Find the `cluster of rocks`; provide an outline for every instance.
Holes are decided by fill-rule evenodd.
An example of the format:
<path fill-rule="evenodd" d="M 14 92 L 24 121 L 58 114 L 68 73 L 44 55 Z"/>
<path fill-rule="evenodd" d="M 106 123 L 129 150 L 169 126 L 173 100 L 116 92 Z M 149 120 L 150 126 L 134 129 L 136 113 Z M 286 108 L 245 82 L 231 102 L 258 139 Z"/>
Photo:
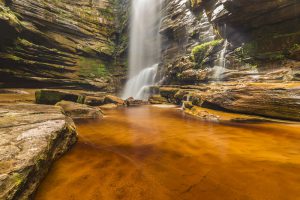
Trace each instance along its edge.
<path fill-rule="evenodd" d="M 114 108 L 121 106 L 133 106 L 145 103 L 131 98 L 125 101 L 116 96 L 101 92 L 90 92 L 79 90 L 73 90 L 43 89 L 35 91 L 35 99 L 31 103 L 26 100 L 32 98 L 34 89 L 26 91 L 13 89 L 1 89 L 0 95 L 12 98 L 16 96 L 24 97 L 24 101 L 17 102 L 13 100 L 0 103 L 0 199 L 31 199 L 40 182 L 46 175 L 52 163 L 64 153 L 69 150 L 77 140 L 76 128 L 73 121 L 79 119 L 101 119 L 104 114 L 102 110 Z"/>

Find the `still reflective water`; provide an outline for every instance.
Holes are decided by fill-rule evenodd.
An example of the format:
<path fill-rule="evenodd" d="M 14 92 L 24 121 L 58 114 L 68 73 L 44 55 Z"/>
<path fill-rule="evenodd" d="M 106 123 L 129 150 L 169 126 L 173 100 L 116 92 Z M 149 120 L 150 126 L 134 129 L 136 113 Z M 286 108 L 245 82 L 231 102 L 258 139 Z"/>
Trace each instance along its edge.
<path fill-rule="evenodd" d="M 49 199 L 69 200 L 114 199 L 139 200 L 182 200 L 186 199 L 193 200 L 231 200 L 235 199 L 250 200 L 293 200 L 300 199 L 300 130 L 298 125 L 268 124 L 219 124 L 200 121 L 190 116 L 185 116 L 179 109 L 148 106 L 106 111 L 107 116 L 101 121 L 87 121 L 78 123 L 79 141 L 70 152 L 57 161 L 37 192 L 36 200 Z"/>

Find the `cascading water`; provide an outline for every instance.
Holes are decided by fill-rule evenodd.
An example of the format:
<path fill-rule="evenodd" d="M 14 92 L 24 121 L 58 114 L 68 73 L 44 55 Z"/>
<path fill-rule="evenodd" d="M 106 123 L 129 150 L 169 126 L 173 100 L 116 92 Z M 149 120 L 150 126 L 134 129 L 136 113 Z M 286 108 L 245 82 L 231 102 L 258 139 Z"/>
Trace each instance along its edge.
<path fill-rule="evenodd" d="M 155 84 L 155 79 L 157 72 L 159 59 L 160 59 L 161 44 L 159 31 L 161 18 L 160 14 L 161 0 L 132 0 L 132 14 L 130 23 L 131 27 L 130 34 L 129 61 L 129 79 L 126 84 L 123 93 L 122 98 L 127 98 L 132 97 L 138 99 L 147 100 L 149 96 L 149 92 L 147 92 L 147 86 Z"/>
<path fill-rule="evenodd" d="M 215 66 L 214 67 L 214 77 L 216 80 L 220 80 L 223 73 L 225 72 L 226 68 L 226 61 L 225 57 L 228 45 L 228 41 L 229 40 L 225 39 L 222 50 L 220 52 L 219 57 L 217 61 Z"/>

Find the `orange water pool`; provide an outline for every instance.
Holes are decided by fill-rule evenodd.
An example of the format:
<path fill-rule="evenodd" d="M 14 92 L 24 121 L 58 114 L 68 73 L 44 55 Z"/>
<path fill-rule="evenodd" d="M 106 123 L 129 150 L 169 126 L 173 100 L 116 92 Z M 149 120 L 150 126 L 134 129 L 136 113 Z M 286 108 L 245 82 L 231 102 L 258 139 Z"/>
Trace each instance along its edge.
<path fill-rule="evenodd" d="M 296 124 L 244 124 L 216 123 L 204 122 L 192 117 L 184 115 L 181 110 L 174 108 L 164 108 L 152 106 L 144 106 L 106 111 L 106 117 L 100 121 L 83 121 L 77 124 L 79 136 L 79 141 L 73 149 L 55 163 L 46 178 L 42 183 L 36 195 L 36 200 L 96 200 L 100 199 L 109 200 L 121 199 L 132 200 L 261 200 L 295 200 L 300 199 L 300 126 Z"/>

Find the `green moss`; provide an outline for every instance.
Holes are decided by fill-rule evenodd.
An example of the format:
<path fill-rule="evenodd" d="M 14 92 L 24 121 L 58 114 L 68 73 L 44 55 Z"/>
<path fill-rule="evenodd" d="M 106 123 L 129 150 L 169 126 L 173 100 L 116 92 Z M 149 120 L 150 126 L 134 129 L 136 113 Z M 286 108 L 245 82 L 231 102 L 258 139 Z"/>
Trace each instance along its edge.
<path fill-rule="evenodd" d="M 300 51 L 300 44 L 294 44 L 290 49 L 289 51 L 291 52 L 295 52 Z"/>
<path fill-rule="evenodd" d="M 85 96 L 78 96 L 77 103 L 79 103 L 83 104 L 85 100 Z"/>
<path fill-rule="evenodd" d="M 101 60 L 93 58 L 80 57 L 79 60 L 78 65 L 80 68 L 79 73 L 81 76 L 88 77 L 96 77 L 100 78 L 101 77 L 105 77 L 109 75 L 109 73 L 105 65 Z"/>
<path fill-rule="evenodd" d="M 60 101 L 64 100 L 66 101 L 79 102 L 84 101 L 84 97 L 83 97 L 80 95 L 68 93 L 52 90 L 39 90 L 35 92 L 36 103 L 41 104 L 46 104 L 53 105 Z"/>
<path fill-rule="evenodd" d="M 22 174 L 18 173 L 15 173 L 12 175 L 12 179 L 15 185 L 15 186 L 19 186 L 23 183 L 25 178 Z"/>
<path fill-rule="evenodd" d="M 194 10 L 200 7 L 202 3 L 202 0 L 190 0 L 190 5 L 193 10 Z"/>
<path fill-rule="evenodd" d="M 0 21 L 2 20 L 7 22 L 10 26 L 14 27 L 17 31 L 20 31 L 22 27 L 22 25 L 18 18 L 17 17 L 14 12 L 12 12 L 8 7 L 2 6 L 0 3 Z"/>
<path fill-rule="evenodd" d="M 198 45 L 193 48 L 191 53 L 191 57 L 193 61 L 199 62 L 199 60 L 203 59 L 206 53 L 209 48 L 214 47 L 221 44 L 223 42 L 222 38 L 221 40 L 215 40 Z"/>

